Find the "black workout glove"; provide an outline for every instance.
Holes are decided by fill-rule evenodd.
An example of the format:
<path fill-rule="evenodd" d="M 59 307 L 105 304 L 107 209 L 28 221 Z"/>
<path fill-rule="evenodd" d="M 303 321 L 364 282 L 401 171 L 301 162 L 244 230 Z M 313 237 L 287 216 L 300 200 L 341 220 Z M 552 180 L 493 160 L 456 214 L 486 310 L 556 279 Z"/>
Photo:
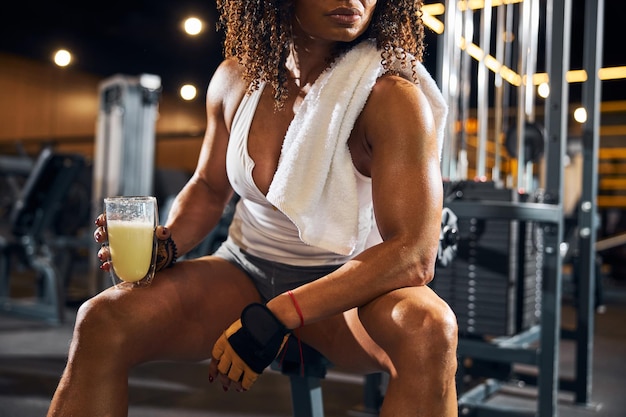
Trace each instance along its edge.
<path fill-rule="evenodd" d="M 241 381 L 242 389 L 249 389 L 263 371 L 278 355 L 285 343 L 289 335 L 289 331 L 265 305 L 256 303 L 247 306 L 243 311 L 240 319 L 233 323 L 220 337 L 214 345 L 212 353 L 214 359 L 219 361 L 217 367 L 218 371 L 227 376 L 233 381 Z"/>

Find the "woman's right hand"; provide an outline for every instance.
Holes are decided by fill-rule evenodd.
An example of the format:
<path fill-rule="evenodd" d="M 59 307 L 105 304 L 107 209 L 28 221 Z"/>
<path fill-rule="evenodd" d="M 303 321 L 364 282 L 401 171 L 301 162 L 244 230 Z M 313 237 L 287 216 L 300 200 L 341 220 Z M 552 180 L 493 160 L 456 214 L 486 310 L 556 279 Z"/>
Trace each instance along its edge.
<path fill-rule="evenodd" d="M 176 262 L 177 254 L 176 246 L 171 238 L 171 233 L 168 228 L 160 225 L 156 227 L 155 233 L 157 238 L 158 247 L 157 260 L 157 271 L 163 269 L 172 265 Z M 100 214 L 95 221 L 96 229 L 94 232 L 94 240 L 102 245 L 97 254 L 98 258 L 102 263 L 100 269 L 104 271 L 109 271 L 111 267 L 110 258 L 110 252 L 108 246 L 104 244 L 108 239 L 106 227 L 106 218 L 105 214 Z"/>
<path fill-rule="evenodd" d="M 100 214 L 95 221 L 96 229 L 94 232 L 94 239 L 96 242 L 101 244 L 101 248 L 99 250 L 97 254 L 98 258 L 102 263 L 100 269 L 104 271 L 109 271 L 111 267 L 110 258 L 110 254 L 108 246 L 104 244 L 108 239 L 106 227 L 106 218 L 105 214 Z"/>

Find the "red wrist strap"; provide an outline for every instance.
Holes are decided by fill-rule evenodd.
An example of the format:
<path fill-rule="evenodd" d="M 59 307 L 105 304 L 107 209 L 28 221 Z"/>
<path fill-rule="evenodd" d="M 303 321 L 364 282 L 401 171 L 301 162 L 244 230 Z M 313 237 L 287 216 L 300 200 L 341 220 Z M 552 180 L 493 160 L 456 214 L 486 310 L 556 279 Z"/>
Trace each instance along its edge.
<path fill-rule="evenodd" d="M 287 292 L 291 299 L 298 314 L 300 321 L 300 327 L 304 327 L 304 320 L 302 312 L 298 303 L 293 294 L 291 290 L 288 290 Z M 305 373 L 304 368 L 304 364 L 303 351 L 299 334 L 297 328 L 295 332 L 298 342 L 298 346 L 299 350 L 300 360 L 301 375 L 303 378 Z"/>
<path fill-rule="evenodd" d="M 288 290 L 287 292 L 291 299 L 298 314 L 300 321 L 300 326 L 298 327 L 303 327 L 304 325 L 304 320 L 302 312 L 298 303 L 293 294 L 291 290 Z"/>

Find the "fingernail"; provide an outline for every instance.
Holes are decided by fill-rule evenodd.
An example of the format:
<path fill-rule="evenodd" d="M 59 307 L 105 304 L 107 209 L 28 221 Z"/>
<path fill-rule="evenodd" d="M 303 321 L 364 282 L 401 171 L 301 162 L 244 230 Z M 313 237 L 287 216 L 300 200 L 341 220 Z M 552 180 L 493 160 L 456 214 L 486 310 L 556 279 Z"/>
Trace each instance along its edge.
<path fill-rule="evenodd" d="M 214 380 L 213 376 L 209 375 L 209 381 L 211 384 Z"/>

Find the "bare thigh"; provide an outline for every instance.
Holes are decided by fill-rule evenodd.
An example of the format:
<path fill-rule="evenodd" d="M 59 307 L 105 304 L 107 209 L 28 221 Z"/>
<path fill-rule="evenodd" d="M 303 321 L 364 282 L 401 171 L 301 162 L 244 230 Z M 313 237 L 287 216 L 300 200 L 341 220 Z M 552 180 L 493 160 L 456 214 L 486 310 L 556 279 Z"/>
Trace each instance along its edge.
<path fill-rule="evenodd" d="M 225 328 L 238 318 L 243 308 L 250 303 L 259 301 L 260 297 L 251 280 L 239 269 L 221 258 L 205 257 L 177 263 L 174 267 L 158 273 L 149 287 L 126 289 L 108 288 L 79 309 L 77 331 L 83 335 L 91 330 L 97 332 L 108 331 L 110 340 L 104 339 L 106 343 L 111 343 L 122 348 L 129 365 L 151 360 L 168 359 L 200 360 L 209 358 L 214 343 Z"/>

